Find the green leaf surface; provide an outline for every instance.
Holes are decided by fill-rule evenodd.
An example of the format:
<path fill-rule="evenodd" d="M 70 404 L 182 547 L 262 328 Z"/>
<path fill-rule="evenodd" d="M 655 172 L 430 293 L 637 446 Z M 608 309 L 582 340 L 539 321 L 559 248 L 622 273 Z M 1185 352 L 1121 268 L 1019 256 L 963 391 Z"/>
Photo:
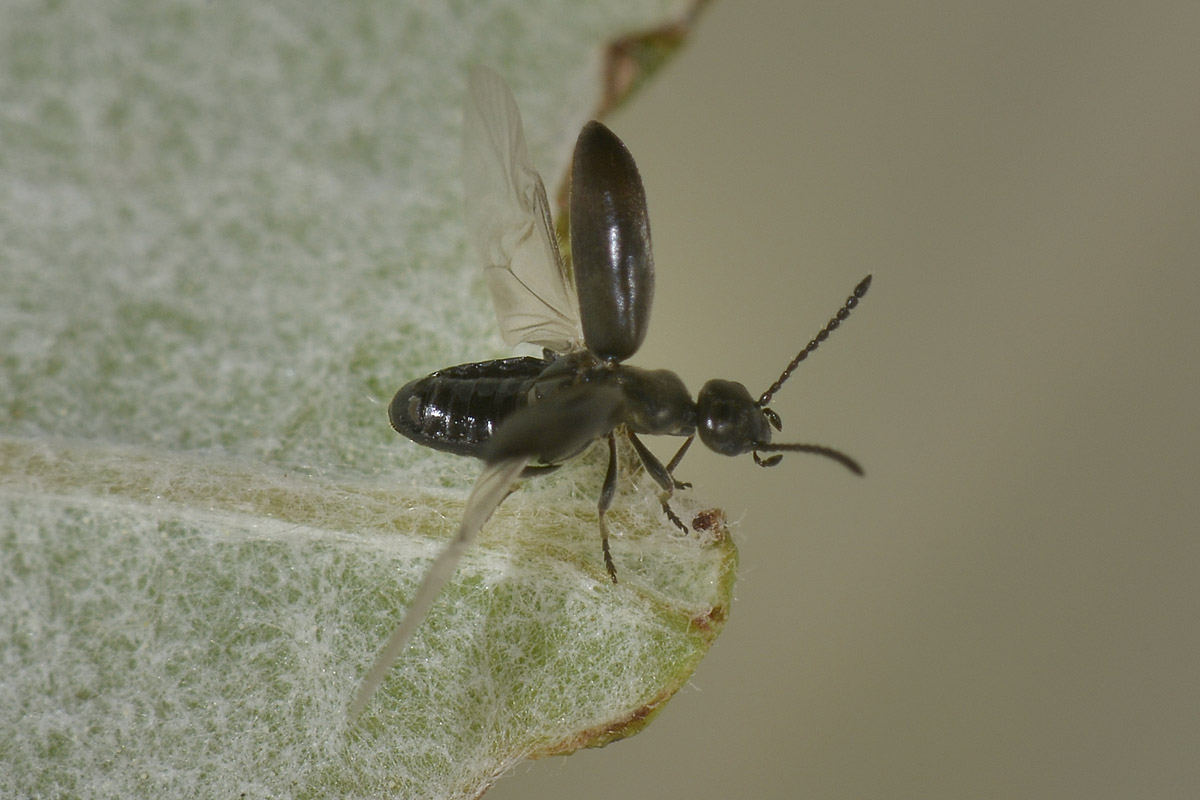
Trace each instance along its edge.
<path fill-rule="evenodd" d="M 6 4 L 0 12 L 0 580 L 0 796 L 157 797 L 474 797 L 519 759 L 605 743 L 639 729 L 684 682 L 719 630 L 728 608 L 736 552 L 721 525 L 684 538 L 665 523 L 644 475 L 624 480 L 611 519 L 620 585 L 607 581 L 594 509 L 604 467 L 593 454 L 509 497 L 360 721 L 345 718 L 355 688 L 431 560 L 456 527 L 479 463 L 431 452 L 399 438 L 386 422 L 386 403 L 399 384 L 439 367 L 503 355 L 487 293 L 462 229 L 457 130 L 468 65 L 487 62 L 508 77 L 521 103 L 533 156 L 551 185 L 561 173 L 574 133 L 599 100 L 599 47 L 613 37 L 681 14 L 682 2 L 303 3 L 80 1 Z"/>

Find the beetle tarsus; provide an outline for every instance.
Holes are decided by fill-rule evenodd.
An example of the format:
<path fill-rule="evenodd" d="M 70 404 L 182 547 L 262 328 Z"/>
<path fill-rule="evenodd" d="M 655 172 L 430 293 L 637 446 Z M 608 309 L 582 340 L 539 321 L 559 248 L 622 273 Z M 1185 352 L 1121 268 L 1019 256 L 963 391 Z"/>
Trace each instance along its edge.
<path fill-rule="evenodd" d="M 604 517 L 604 511 L 601 511 L 599 519 L 599 525 L 601 532 L 602 548 L 605 565 L 610 578 L 614 584 L 618 583 L 615 565 L 611 553 L 607 526 Z"/>
<path fill-rule="evenodd" d="M 667 518 L 685 535 L 690 534 L 690 529 L 671 508 L 667 499 L 663 499 L 661 502 L 662 509 Z"/>

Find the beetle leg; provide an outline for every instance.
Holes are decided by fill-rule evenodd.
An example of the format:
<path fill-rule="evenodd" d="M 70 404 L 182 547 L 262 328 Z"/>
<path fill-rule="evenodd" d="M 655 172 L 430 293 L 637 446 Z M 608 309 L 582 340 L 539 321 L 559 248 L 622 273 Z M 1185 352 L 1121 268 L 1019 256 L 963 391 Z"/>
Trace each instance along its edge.
<path fill-rule="evenodd" d="M 628 438 L 634 447 L 643 465 L 651 476 L 669 496 L 676 487 L 668 468 L 663 465 L 632 431 L 627 431 Z"/>
<path fill-rule="evenodd" d="M 671 522 L 685 534 L 689 533 L 688 527 L 669 506 L 669 500 L 675 488 L 686 488 L 675 480 L 668 469 L 648 449 L 633 432 L 627 432 L 629 440 L 633 445 L 646 470 L 664 491 L 661 501 L 661 505 L 664 513 Z M 677 454 L 676 462 L 680 456 Z"/>
<path fill-rule="evenodd" d="M 615 436 L 610 432 L 607 436 L 609 451 L 609 461 L 598 505 L 599 523 L 602 541 L 602 547 L 606 568 L 613 583 L 617 583 L 616 572 L 610 549 L 608 531 L 605 519 L 605 514 L 611 505 L 615 492 L 618 472 Z"/>
<path fill-rule="evenodd" d="M 681 482 L 674 479 L 674 471 L 688 450 L 695 439 L 695 434 L 687 437 L 680 448 L 666 466 L 666 470 L 671 474 L 675 489 L 683 489 L 690 488 L 691 484 L 687 482 Z"/>
<path fill-rule="evenodd" d="M 690 529 L 678 516 L 670 507 L 668 499 L 661 499 L 661 507 L 666 517 L 685 535 L 690 533 Z"/>

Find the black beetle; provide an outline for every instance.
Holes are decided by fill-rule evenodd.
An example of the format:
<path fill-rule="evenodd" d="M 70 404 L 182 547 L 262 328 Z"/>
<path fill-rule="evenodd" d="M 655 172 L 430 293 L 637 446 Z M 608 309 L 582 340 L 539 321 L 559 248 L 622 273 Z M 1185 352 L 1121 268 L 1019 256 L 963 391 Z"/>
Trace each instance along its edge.
<path fill-rule="evenodd" d="M 648 370 L 620 363 L 638 351 L 647 329 L 654 291 L 654 268 L 644 190 L 635 162 L 624 144 L 604 125 L 593 120 L 583 127 L 574 150 L 569 212 L 573 278 L 560 253 L 543 182 L 528 157 L 519 111 L 509 89 L 494 71 L 474 69 L 464 121 L 464 166 L 468 228 L 482 260 L 505 343 L 530 343 L 543 348 L 543 356 L 505 359 L 454 366 L 408 383 L 397 392 L 388 409 L 395 430 L 426 447 L 482 458 L 486 465 L 469 497 L 459 531 L 429 569 L 406 612 L 362 684 L 351 708 L 352 717 L 362 710 L 452 574 L 461 555 L 522 474 L 555 468 L 603 436 L 607 441 L 610 461 L 599 499 L 599 524 L 606 572 L 617 581 L 605 521 L 617 484 L 616 435 L 626 435 L 648 472 L 663 490 L 662 509 L 675 526 L 688 530 L 667 503 L 673 491 L 686 487 L 672 473 L 697 435 L 712 450 L 729 456 L 752 452 L 758 465 L 773 467 L 787 450 L 825 455 L 861 475 L 859 464 L 839 451 L 815 444 L 771 444 L 771 429 L 781 429 L 780 418 L 767 404 L 793 371 L 850 314 L 870 286 L 871 276 L 864 278 L 836 314 L 757 400 L 742 384 L 721 379 L 706 382 L 695 402 L 679 377 L 667 370 Z M 684 444 L 665 466 L 642 443 L 637 434 L 684 436 Z"/>

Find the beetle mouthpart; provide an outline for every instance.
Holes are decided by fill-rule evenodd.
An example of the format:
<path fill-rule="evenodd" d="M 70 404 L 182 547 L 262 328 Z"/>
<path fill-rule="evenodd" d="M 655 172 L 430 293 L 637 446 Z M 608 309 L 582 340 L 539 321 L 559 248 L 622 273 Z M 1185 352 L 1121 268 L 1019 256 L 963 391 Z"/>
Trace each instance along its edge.
<path fill-rule="evenodd" d="M 759 450 L 766 452 L 802 452 L 814 454 L 826 457 L 838 462 L 855 474 L 861 476 L 865 474 L 863 469 L 856 460 L 836 449 L 824 446 L 812 444 L 763 444 L 755 446 L 754 459 L 761 466 L 773 466 L 781 460 L 782 455 L 773 456 L 762 460 L 758 454 Z"/>
<path fill-rule="evenodd" d="M 778 454 L 771 456 L 766 459 L 762 459 L 756 449 L 752 454 L 756 464 L 762 467 L 773 467 L 780 463 L 782 459 L 782 455 Z"/>

